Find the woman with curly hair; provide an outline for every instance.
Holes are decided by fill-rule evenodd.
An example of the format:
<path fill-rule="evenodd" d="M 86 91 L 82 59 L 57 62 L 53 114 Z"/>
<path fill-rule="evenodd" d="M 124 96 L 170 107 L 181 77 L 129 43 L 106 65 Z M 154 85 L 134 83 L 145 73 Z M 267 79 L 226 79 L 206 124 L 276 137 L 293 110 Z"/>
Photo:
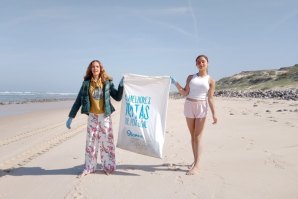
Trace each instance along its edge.
<path fill-rule="evenodd" d="M 87 132 L 85 155 L 85 167 L 82 176 L 95 172 L 97 163 L 98 150 L 100 150 L 100 155 L 103 171 L 108 175 L 116 169 L 115 152 L 115 148 L 113 136 L 111 114 L 116 110 L 111 103 L 110 98 L 111 97 L 117 101 L 122 100 L 123 90 L 123 77 L 117 89 L 115 88 L 111 77 L 106 72 L 101 62 L 97 60 L 92 60 L 87 69 L 85 77 L 79 92 L 69 114 L 69 117 L 66 123 L 67 128 L 71 129 L 71 124 L 81 106 L 81 113 L 88 115 Z"/>

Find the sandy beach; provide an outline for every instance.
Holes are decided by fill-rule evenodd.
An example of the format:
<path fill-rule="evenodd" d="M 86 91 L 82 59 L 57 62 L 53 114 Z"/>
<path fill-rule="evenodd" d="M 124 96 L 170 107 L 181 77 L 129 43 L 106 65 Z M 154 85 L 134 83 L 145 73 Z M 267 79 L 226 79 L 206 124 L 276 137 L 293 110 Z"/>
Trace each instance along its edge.
<path fill-rule="evenodd" d="M 79 114 L 73 121 L 70 131 L 64 126 L 73 101 L 4 105 L 0 107 L 0 199 L 26 199 L 41 198 L 46 199 L 69 198 L 102 198 L 106 199 L 139 198 L 172 198 L 187 199 L 191 198 L 210 199 L 296 199 L 298 195 L 298 102 L 266 99 L 215 98 L 218 121 L 217 125 L 212 125 L 210 112 L 208 116 L 203 138 L 203 150 L 200 165 L 200 173 L 192 176 L 185 175 L 188 165 L 193 161 L 190 142 L 190 137 L 183 114 L 184 99 L 169 99 L 166 136 L 163 159 L 154 158 L 137 154 L 116 148 L 117 169 L 110 177 L 99 171 L 81 178 L 77 178 L 83 168 L 87 116 Z M 112 102 L 116 109 L 113 115 L 114 139 L 116 144 L 118 131 L 121 102 Z"/>

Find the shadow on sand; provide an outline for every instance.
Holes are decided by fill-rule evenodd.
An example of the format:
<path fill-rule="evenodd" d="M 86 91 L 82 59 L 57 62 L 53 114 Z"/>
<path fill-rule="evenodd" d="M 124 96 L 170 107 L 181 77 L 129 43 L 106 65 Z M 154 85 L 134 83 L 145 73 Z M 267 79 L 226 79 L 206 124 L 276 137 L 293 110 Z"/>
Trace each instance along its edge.
<path fill-rule="evenodd" d="M 16 176 L 24 176 L 29 175 L 33 176 L 52 175 L 72 175 L 76 176 L 80 175 L 84 168 L 84 165 L 79 165 L 70 168 L 56 169 L 46 169 L 39 167 L 21 167 L 13 169 L 4 170 L 0 170 L 0 177 L 7 176 L 5 175 Z M 172 171 L 183 172 L 188 171 L 180 168 L 185 166 L 186 165 L 166 164 L 162 164 L 160 165 L 117 165 L 117 170 L 112 173 L 111 175 L 135 176 L 139 176 L 139 174 L 132 173 L 139 170 L 152 173 L 159 171 Z M 107 175 L 100 169 L 95 172 L 95 174 L 100 174 Z"/>

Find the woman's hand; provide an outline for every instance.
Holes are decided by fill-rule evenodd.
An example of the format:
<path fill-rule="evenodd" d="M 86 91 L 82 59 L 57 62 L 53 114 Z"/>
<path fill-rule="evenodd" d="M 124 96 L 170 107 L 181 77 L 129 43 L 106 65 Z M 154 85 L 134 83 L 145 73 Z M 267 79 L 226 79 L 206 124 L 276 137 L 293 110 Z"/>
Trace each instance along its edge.
<path fill-rule="evenodd" d="M 171 76 L 170 79 L 171 77 L 171 84 L 172 84 L 176 85 L 177 81 L 175 80 L 176 79 Z"/>
<path fill-rule="evenodd" d="M 123 85 L 124 77 L 122 77 L 120 81 L 119 85 L 123 87 Z"/>
<path fill-rule="evenodd" d="M 69 117 L 66 123 L 66 127 L 69 129 L 71 129 L 71 125 L 72 121 L 73 118 Z"/>

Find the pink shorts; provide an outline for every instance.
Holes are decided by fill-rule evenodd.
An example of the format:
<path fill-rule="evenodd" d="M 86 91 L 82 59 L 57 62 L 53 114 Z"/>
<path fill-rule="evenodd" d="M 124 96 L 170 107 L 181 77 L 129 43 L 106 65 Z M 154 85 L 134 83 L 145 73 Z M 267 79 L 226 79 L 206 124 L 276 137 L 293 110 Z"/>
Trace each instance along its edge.
<path fill-rule="evenodd" d="M 208 105 L 207 101 L 203 100 L 204 101 L 191 101 L 186 99 L 185 101 L 184 108 L 184 113 L 185 117 L 190 118 L 205 118 L 207 114 L 207 109 Z"/>

